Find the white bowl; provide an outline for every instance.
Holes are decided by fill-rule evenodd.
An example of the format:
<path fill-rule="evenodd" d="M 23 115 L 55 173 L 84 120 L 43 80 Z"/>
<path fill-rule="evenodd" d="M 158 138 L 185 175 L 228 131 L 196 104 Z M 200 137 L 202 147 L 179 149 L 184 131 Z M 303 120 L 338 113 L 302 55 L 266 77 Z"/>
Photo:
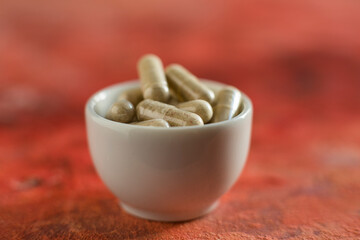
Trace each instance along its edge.
<path fill-rule="evenodd" d="M 239 115 L 228 121 L 200 126 L 166 128 L 131 125 L 111 121 L 104 118 L 107 110 L 121 92 L 139 86 L 139 81 L 132 81 L 111 86 L 96 93 L 88 100 L 85 111 L 87 132 L 91 155 L 97 172 L 107 187 L 120 199 L 120 203 L 124 210 L 131 214 L 142 218 L 161 221 L 181 221 L 193 219 L 208 213 L 217 206 L 219 198 L 231 188 L 239 176 L 245 164 L 249 149 L 251 132 L 253 107 L 249 98 L 243 94 L 243 110 Z M 216 82 L 204 81 L 209 87 L 216 90 L 225 85 Z"/>

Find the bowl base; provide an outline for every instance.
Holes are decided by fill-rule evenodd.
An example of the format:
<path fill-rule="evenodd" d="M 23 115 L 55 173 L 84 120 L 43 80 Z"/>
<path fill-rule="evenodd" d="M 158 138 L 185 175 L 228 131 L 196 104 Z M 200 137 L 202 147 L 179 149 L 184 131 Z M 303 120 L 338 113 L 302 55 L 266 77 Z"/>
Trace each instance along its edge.
<path fill-rule="evenodd" d="M 219 202 L 217 201 L 208 207 L 204 209 L 198 210 L 199 211 L 188 213 L 190 212 L 178 213 L 161 213 L 153 212 L 136 208 L 130 206 L 125 203 L 119 201 L 119 205 L 128 213 L 134 216 L 145 219 L 150 220 L 167 222 L 171 222 L 186 221 L 194 219 L 200 217 L 209 213 L 213 210 L 218 206 Z"/>

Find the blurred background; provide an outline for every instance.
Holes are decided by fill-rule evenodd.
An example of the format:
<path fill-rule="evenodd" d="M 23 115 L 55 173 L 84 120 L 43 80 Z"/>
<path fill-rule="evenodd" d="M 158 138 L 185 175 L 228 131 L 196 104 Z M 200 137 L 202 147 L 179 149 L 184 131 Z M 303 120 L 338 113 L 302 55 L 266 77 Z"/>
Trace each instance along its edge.
<path fill-rule="evenodd" d="M 38 231 L 48 232 L 53 229 L 70 233 L 75 227 L 82 234 L 102 231 L 106 236 L 114 229 L 113 220 L 130 221 L 132 225 L 117 225 L 120 236 L 137 236 L 134 226 L 142 222 L 128 216 L 117 207 L 116 201 L 96 175 L 87 148 L 83 111 L 86 100 L 96 91 L 108 85 L 137 78 L 136 62 L 145 52 L 159 55 L 165 64 L 180 63 L 200 77 L 235 85 L 253 100 L 255 110 L 252 145 L 248 163 L 240 179 L 231 192 L 221 200 L 225 203 L 212 215 L 223 221 L 213 230 L 226 235 L 229 231 L 256 236 L 282 236 L 282 230 L 301 236 L 316 234 L 303 229 L 317 229 L 319 235 L 328 236 L 327 230 L 352 237 L 360 235 L 360 230 L 355 223 L 359 221 L 360 209 L 360 79 L 360 2 L 356 0 L 334 1 L 291 0 L 167 1 L 163 0 L 149 1 L 37 1 L 14 0 L 0 1 L 0 228 L 23 237 L 33 236 Z M 190 223 L 199 227 L 194 236 L 213 224 L 210 218 Z M 101 217 L 103 212 L 112 215 L 112 220 L 104 218 L 102 228 L 94 227 L 93 221 Z M 167 229 L 169 225 L 152 224 L 140 227 L 144 233 L 152 232 L 152 228 Z M 234 211 L 248 214 L 233 215 Z M 257 223 L 250 226 L 243 222 Z M 126 232 L 123 228 L 135 230 Z M 88 221 L 82 220 L 86 214 Z"/>

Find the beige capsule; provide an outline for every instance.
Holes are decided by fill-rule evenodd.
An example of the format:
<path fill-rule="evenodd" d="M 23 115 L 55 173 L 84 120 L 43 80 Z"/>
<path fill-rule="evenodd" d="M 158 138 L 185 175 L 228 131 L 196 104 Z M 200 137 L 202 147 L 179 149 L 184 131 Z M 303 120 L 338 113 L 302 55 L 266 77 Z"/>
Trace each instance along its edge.
<path fill-rule="evenodd" d="M 141 88 L 143 95 L 144 99 L 150 99 L 163 102 L 167 101 L 169 97 L 169 89 L 168 85 L 163 68 L 163 65 L 159 57 L 152 54 L 149 54 L 144 56 L 139 60 L 138 65 L 138 71 L 141 83 Z"/>
<path fill-rule="evenodd" d="M 182 96 L 186 101 L 201 99 L 206 101 L 211 104 L 214 100 L 215 96 L 213 91 L 205 85 L 199 81 L 197 77 L 192 74 L 182 66 L 177 64 L 171 64 L 165 69 L 167 79 L 169 83 L 169 86 L 175 90 L 175 92 Z"/>
<path fill-rule="evenodd" d="M 140 88 L 134 88 L 126 90 L 119 94 L 117 100 L 125 99 L 132 103 L 135 108 L 137 104 L 143 100 L 143 97 L 142 92 Z"/>
<path fill-rule="evenodd" d="M 139 122 L 130 123 L 133 125 L 150 126 L 156 127 L 160 127 L 169 128 L 170 127 L 168 123 L 168 122 L 164 121 L 166 120 L 160 119 L 150 119 L 152 120 L 148 120 Z"/>
<path fill-rule="evenodd" d="M 203 122 L 206 123 L 210 121 L 213 115 L 213 110 L 211 105 L 206 101 L 200 99 L 198 100 L 194 100 L 181 103 L 177 104 L 176 107 L 183 110 L 194 113 L 198 115 L 202 118 Z"/>
<path fill-rule="evenodd" d="M 215 107 L 214 108 L 214 113 L 212 121 L 214 123 L 223 121 L 231 119 L 236 113 L 239 108 L 241 101 L 241 94 L 239 90 L 233 87 L 228 86 L 230 87 L 225 87 L 219 91 L 218 95 L 217 96 L 217 103 Z"/>
<path fill-rule="evenodd" d="M 107 119 L 115 121 L 124 123 L 128 123 L 132 121 L 134 117 L 135 113 L 135 109 L 132 103 L 125 99 L 121 99 L 117 101 L 116 101 L 110 108 L 106 116 Z"/>
<path fill-rule="evenodd" d="M 172 126 L 188 126 L 203 125 L 203 121 L 202 121 L 201 117 L 196 114 L 185 111 L 177 108 L 171 105 L 152 100 L 146 99 L 138 104 L 136 108 L 137 116 L 140 121 L 154 119 L 162 119 L 168 122 Z"/>

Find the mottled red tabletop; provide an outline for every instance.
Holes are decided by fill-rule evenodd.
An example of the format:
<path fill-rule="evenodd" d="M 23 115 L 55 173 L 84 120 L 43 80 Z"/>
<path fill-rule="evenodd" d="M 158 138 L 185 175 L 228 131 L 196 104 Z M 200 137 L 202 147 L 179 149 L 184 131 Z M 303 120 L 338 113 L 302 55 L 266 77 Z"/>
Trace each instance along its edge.
<path fill-rule="evenodd" d="M 8 0 L 0 2 L 0 239 L 360 239 L 360 2 L 355 0 L 337 1 L 284 0 L 232 1 L 111 1 L 81 2 Z M 150 52 L 160 55 L 166 65 L 178 61 L 198 76 L 234 85 L 251 97 L 255 108 L 251 152 L 242 175 L 230 191 L 222 197 L 220 206 L 207 216 L 189 222 L 175 223 L 162 223 L 139 219 L 129 215 L 120 209 L 116 199 L 99 179 L 92 164 L 87 145 L 83 112 L 85 101 L 93 92 L 111 84 L 137 78 L 136 62 L 141 55 Z"/>

